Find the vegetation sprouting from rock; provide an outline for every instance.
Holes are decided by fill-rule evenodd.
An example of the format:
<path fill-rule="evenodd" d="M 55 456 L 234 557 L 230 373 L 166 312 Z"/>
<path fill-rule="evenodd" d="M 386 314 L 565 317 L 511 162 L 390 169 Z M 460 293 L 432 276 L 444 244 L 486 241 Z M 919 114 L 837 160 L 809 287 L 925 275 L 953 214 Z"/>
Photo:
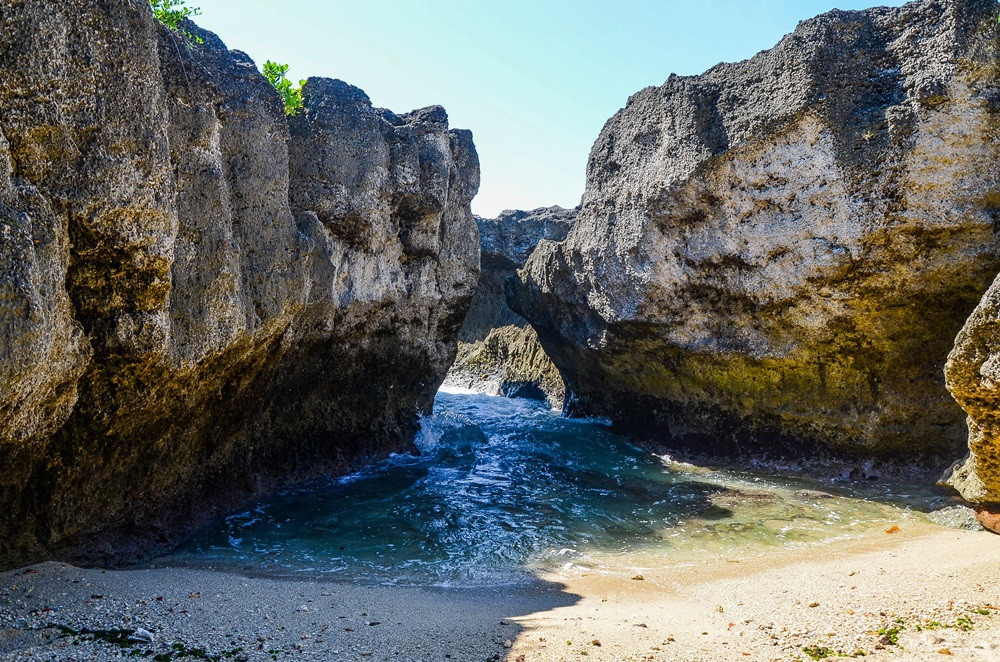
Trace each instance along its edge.
<path fill-rule="evenodd" d="M 185 20 L 201 14 L 200 8 L 186 6 L 186 0 L 149 0 L 156 20 L 173 30 L 180 30 L 180 24 Z M 188 38 L 198 43 L 203 43 L 203 39 L 186 31 L 182 31 Z"/>
<path fill-rule="evenodd" d="M 284 103 L 286 115 L 291 116 L 297 115 L 303 107 L 302 88 L 305 84 L 306 80 L 300 80 L 297 88 L 287 77 L 289 65 L 281 64 L 268 60 L 263 67 L 263 74 L 281 96 Z"/>

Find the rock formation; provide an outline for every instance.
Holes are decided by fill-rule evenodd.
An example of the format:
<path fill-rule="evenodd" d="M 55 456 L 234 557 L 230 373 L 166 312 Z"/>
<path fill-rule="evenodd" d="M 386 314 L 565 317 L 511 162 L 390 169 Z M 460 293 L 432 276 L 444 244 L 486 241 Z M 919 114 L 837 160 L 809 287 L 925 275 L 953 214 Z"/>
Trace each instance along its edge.
<path fill-rule="evenodd" d="M 946 479 L 965 499 L 1000 513 L 1000 414 L 1000 276 L 989 289 L 959 334 L 946 366 L 947 385 L 952 394 L 968 415 L 969 443 L 970 453 L 967 459 L 954 467 Z M 995 519 L 989 528 L 1000 530 Z"/>
<path fill-rule="evenodd" d="M 1000 98 L 995 1 L 989 0 L 922 0 L 899 7 L 850 12 L 834 11 L 804 22 L 772 49 L 743 62 L 719 65 L 697 77 L 671 76 L 661 87 L 641 90 L 607 123 L 591 152 L 586 191 L 579 219 L 563 243 L 542 243 L 528 261 L 511 296 L 514 309 L 530 321 L 567 383 L 570 413 L 610 416 L 620 428 L 643 434 L 649 440 L 713 450 L 751 446 L 807 452 L 825 450 L 871 456 L 953 453 L 965 436 L 964 418 L 945 388 L 942 369 L 954 337 L 1000 267 L 1000 170 Z"/>
<path fill-rule="evenodd" d="M 482 272 L 478 288 L 459 336 L 458 357 L 447 378 L 446 383 L 513 397 L 546 399 L 555 407 L 561 407 L 564 397 L 564 385 L 558 371 L 539 344 L 537 335 L 522 317 L 512 311 L 506 303 L 505 281 L 514 276 L 540 241 L 560 241 L 564 239 L 579 210 L 554 206 L 531 211 L 507 210 L 494 219 L 475 217 L 480 233 Z"/>
<path fill-rule="evenodd" d="M 39 0 L 4 4 L 0 19 L 0 332 L 0 567 L 50 557 L 118 559 L 168 543 L 215 512 L 291 479 L 337 470 L 406 447 L 451 362 L 458 333 L 478 278 L 479 247 L 469 204 L 479 185 L 478 161 L 469 131 L 448 130 L 446 112 L 438 106 L 400 115 L 374 108 L 363 92 L 340 81 L 310 78 L 304 89 L 305 110 L 289 123 L 278 96 L 249 59 L 191 23 L 182 31 L 170 31 L 153 20 L 147 0 Z"/>

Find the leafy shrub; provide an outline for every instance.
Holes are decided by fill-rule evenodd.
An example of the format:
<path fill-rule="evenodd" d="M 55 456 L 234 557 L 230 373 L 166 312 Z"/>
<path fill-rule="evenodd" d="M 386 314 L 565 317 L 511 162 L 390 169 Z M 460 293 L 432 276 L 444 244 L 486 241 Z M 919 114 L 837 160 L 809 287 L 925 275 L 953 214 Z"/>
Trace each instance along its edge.
<path fill-rule="evenodd" d="M 201 14 L 200 8 L 186 6 L 186 0 L 150 0 L 150 4 L 152 8 L 154 16 L 158 21 L 173 30 L 179 30 L 180 23 L 184 20 Z M 183 34 L 197 43 L 203 43 L 203 38 L 192 35 L 190 32 L 184 31 Z"/>
<path fill-rule="evenodd" d="M 295 87 L 287 77 L 289 65 L 281 64 L 268 60 L 263 67 L 263 74 L 283 99 L 286 115 L 293 116 L 298 114 L 303 107 L 302 88 L 306 81 L 300 79 L 299 86 Z"/>

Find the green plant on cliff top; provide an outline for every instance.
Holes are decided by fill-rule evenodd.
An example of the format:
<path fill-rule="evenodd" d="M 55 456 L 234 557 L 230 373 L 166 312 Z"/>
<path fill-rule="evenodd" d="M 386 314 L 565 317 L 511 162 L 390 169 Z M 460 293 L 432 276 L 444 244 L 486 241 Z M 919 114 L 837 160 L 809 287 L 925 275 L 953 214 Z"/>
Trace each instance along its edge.
<path fill-rule="evenodd" d="M 150 4 L 155 18 L 163 24 L 173 30 L 179 30 L 179 26 L 182 21 L 196 15 L 201 15 L 201 10 L 197 7 L 186 7 L 186 0 L 150 0 Z M 203 39 L 186 31 L 182 31 L 186 36 L 199 44 L 203 43 Z"/>
<path fill-rule="evenodd" d="M 263 74 L 283 99 L 286 115 L 292 116 L 297 115 L 303 107 L 302 87 L 306 81 L 300 79 L 298 87 L 293 86 L 286 76 L 290 65 L 282 64 L 267 60 L 263 67 Z"/>

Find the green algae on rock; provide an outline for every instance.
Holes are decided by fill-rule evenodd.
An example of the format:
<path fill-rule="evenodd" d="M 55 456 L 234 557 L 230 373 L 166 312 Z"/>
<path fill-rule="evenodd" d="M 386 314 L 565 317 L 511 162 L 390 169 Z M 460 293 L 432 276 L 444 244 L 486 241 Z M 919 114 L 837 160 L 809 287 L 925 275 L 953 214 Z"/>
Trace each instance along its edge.
<path fill-rule="evenodd" d="M 661 87 L 641 90 L 606 125 L 591 152 L 586 193 L 578 221 L 563 243 L 542 243 L 521 271 L 510 302 L 530 322 L 567 383 L 569 412 L 612 417 L 617 425 L 657 442 L 690 443 L 707 452 L 746 444 L 798 453 L 833 449 L 847 454 L 914 457 L 953 453 L 965 436 L 962 413 L 948 395 L 941 371 L 954 337 L 1000 267 L 1000 242 L 997 238 L 1000 141 L 995 3 L 987 0 L 922 0 L 897 8 L 831 12 L 805 22 L 772 49 L 744 62 L 720 65 L 697 77 L 671 76 Z"/>
<path fill-rule="evenodd" d="M 513 324 L 491 329 L 485 339 L 472 342 L 460 342 L 456 361 L 448 375 L 446 383 L 470 388 L 474 387 L 509 397 L 522 397 L 549 401 L 554 408 L 561 408 L 565 394 L 563 381 L 557 370 L 542 348 L 535 332 L 530 326 Z"/>
<path fill-rule="evenodd" d="M 325 471 L 338 471 L 407 447 L 455 354 L 457 334 L 478 277 L 479 247 L 469 205 L 479 183 L 479 164 L 469 131 L 451 130 L 440 106 L 401 115 L 373 107 L 363 92 L 342 82 L 311 78 L 305 89 L 305 109 L 289 123 L 277 94 L 245 54 L 227 49 L 217 36 L 186 23 L 199 42 L 177 46 L 175 35 L 155 21 L 146 0 L 42 0 L 6 3 L 0 21 L 0 272 L 12 277 L 0 279 L 0 527 L 0 567 L 46 558 L 120 560 L 168 544 L 218 511 L 287 481 Z"/>

